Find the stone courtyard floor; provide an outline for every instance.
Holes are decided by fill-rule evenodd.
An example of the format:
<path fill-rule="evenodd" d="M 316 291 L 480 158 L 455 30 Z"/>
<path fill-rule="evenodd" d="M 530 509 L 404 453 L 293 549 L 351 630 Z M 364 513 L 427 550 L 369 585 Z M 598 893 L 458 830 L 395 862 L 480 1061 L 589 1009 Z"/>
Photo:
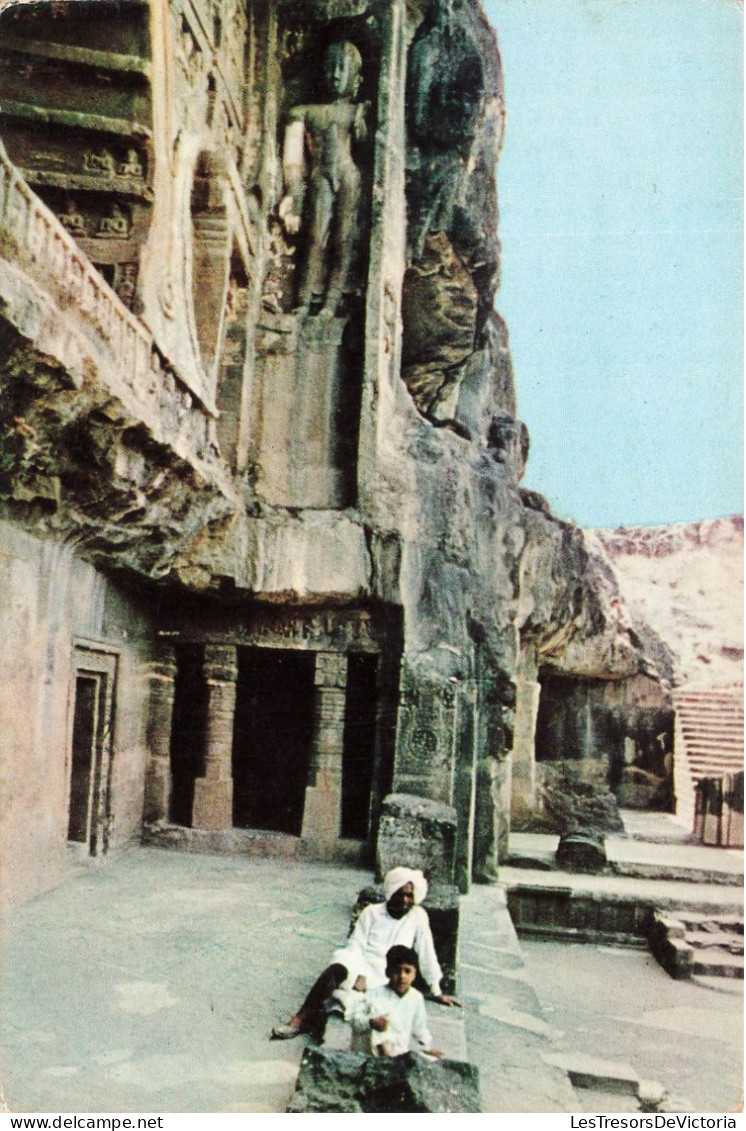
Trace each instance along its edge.
<path fill-rule="evenodd" d="M 6 926 L 3 959 L 2 1074 L 5 1103 L 14 1112 L 283 1112 L 293 1089 L 304 1041 L 269 1042 L 270 1026 L 286 1019 L 308 989 L 309 973 L 319 972 L 345 932 L 358 890 L 370 879 L 368 872 L 283 861 L 182 854 L 139 848 L 16 909 Z"/>
<path fill-rule="evenodd" d="M 269 1029 L 289 1016 L 346 932 L 357 891 L 371 881 L 370 873 L 349 868 L 288 861 L 178 853 L 141 847 L 82 873 L 78 877 L 12 911 L 3 925 L 2 1008 L 0 1019 L 1 1076 L 6 1107 L 14 1112 L 71 1113 L 283 1112 L 292 1092 L 305 1041 L 269 1042 Z M 615 997 L 606 993 L 604 978 L 620 979 L 616 966 L 604 970 L 590 948 L 551 943 L 552 951 L 531 950 L 530 979 L 499 887 L 476 887 L 462 900 L 461 989 L 470 1059 L 478 1063 L 485 1112 L 583 1112 L 588 1098 L 573 1091 L 564 1072 L 551 1063 L 551 1053 L 595 1045 L 572 1010 L 572 993 L 582 996 L 587 1013 L 614 1018 Z M 649 1010 L 651 1025 L 624 1026 L 645 1035 L 644 1060 L 655 1040 L 682 1051 L 682 1065 L 711 1067 L 726 1051 L 715 1014 L 720 1010 L 727 1034 L 741 1023 L 743 997 L 675 984 L 642 952 L 618 952 L 627 984 L 624 994 L 626 1015 L 639 1018 Z M 729 1038 L 729 1081 L 739 1075 L 737 1040 Z M 627 1041 L 617 1057 L 634 1061 L 635 1046 Z M 647 963 L 652 976 L 640 981 L 635 963 Z M 689 1092 L 696 1112 L 709 1094 Z M 690 1001 L 693 989 L 705 997 Z"/>

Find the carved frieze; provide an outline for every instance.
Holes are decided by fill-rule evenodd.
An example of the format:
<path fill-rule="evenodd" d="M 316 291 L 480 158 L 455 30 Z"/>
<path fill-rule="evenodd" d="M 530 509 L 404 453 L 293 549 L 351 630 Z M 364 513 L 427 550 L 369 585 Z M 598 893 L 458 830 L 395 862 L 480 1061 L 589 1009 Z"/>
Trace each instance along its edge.
<path fill-rule="evenodd" d="M 301 648 L 333 654 L 342 654 L 349 651 L 376 652 L 382 650 L 386 637 L 386 629 L 369 610 L 324 610 L 312 612 L 293 612 L 289 610 L 267 610 L 255 609 L 242 615 L 233 613 L 228 623 L 221 627 L 214 618 L 203 628 L 191 618 L 177 629 L 165 629 L 158 633 L 160 637 L 173 643 L 202 642 L 205 638 L 239 646 L 254 646 L 274 648 Z"/>

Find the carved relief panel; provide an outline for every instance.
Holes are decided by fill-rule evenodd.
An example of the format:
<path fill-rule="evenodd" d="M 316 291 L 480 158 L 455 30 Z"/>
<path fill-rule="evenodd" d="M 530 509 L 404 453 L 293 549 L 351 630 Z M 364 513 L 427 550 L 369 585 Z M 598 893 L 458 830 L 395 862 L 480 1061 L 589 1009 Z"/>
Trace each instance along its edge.
<path fill-rule="evenodd" d="M 149 38 L 147 8 L 137 9 L 125 19 L 111 6 L 96 6 L 81 0 L 75 3 L 22 5 L 3 11 L 0 23 L 0 82 L 4 94 L 0 111 L 0 130 L 10 158 L 28 183 L 56 215 L 130 309 L 137 309 L 138 264 L 140 249 L 150 226 L 153 196 L 152 103 L 149 76 Z"/>

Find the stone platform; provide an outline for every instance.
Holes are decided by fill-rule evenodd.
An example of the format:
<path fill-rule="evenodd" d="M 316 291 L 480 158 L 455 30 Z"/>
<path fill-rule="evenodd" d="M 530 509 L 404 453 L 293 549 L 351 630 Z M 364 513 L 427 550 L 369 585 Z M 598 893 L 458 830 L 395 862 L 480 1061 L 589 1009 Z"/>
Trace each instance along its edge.
<path fill-rule="evenodd" d="M 627 835 L 606 837 L 607 868 L 599 874 L 578 874 L 558 869 L 555 859 L 558 836 L 521 833 L 511 835 L 511 854 L 508 864 L 500 869 L 500 881 L 505 885 L 511 914 L 519 931 L 541 936 L 629 944 L 647 945 L 656 911 L 711 915 L 743 915 L 743 851 L 700 845 L 668 814 L 623 812 Z"/>

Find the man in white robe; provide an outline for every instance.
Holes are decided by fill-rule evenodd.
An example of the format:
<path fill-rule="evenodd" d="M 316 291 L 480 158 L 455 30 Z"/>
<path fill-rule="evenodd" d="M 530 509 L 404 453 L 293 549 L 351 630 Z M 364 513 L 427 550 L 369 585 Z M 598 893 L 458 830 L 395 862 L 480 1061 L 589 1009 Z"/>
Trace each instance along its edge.
<path fill-rule="evenodd" d="M 331 964 L 316 981 L 299 1010 L 287 1024 L 273 1028 L 272 1039 L 289 1039 L 304 1033 L 316 1033 L 320 1026 L 326 1001 L 333 995 L 345 1000 L 345 995 L 351 992 L 363 992 L 386 984 L 386 953 L 395 945 L 410 947 L 417 953 L 421 973 L 430 988 L 434 1000 L 444 1005 L 461 1005 L 458 1000 L 441 992 L 442 971 L 438 963 L 427 913 L 419 905 L 427 893 L 427 883 L 421 871 L 398 866 L 384 877 L 385 902 L 368 906 L 361 913 L 353 931 L 345 946 L 334 952 Z"/>

